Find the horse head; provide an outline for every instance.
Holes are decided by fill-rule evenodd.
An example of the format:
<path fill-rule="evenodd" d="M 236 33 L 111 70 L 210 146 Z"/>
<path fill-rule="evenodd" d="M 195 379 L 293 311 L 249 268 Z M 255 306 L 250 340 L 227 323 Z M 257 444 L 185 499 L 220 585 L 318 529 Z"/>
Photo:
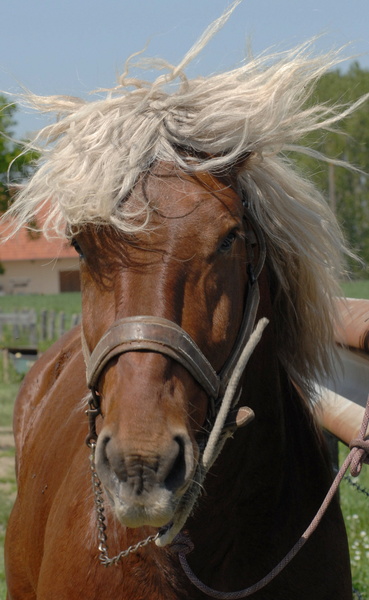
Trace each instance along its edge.
<path fill-rule="evenodd" d="M 110 227 L 85 227 L 73 236 L 73 243 L 80 254 L 83 303 L 83 332 L 90 384 L 102 415 L 96 450 L 96 468 L 119 521 L 128 527 L 151 526 L 160 527 L 170 522 L 181 499 L 191 485 L 199 457 L 199 442 L 209 414 L 209 397 L 218 395 L 206 379 L 206 368 L 216 376 L 229 358 L 243 318 L 247 280 L 248 247 L 253 248 L 248 236 L 244 205 L 230 183 L 205 173 L 194 175 L 185 174 L 169 163 L 158 163 L 137 185 L 128 199 L 133 215 L 144 200 L 150 207 L 150 220 L 133 235 L 119 233 Z M 182 357 L 176 353 L 184 342 Z"/>

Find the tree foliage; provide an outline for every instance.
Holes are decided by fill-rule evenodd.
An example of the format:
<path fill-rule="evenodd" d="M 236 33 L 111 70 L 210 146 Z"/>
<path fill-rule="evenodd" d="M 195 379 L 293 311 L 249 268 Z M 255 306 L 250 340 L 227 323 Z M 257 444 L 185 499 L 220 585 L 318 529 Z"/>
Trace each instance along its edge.
<path fill-rule="evenodd" d="M 22 147 L 14 143 L 11 139 L 13 132 L 13 127 L 16 125 L 15 116 L 17 109 L 16 104 L 10 104 L 5 97 L 0 95 L 0 213 L 7 209 L 13 193 L 12 186 L 21 183 L 30 173 L 32 169 L 32 163 L 36 156 L 33 152 L 23 153 Z"/>
<path fill-rule="evenodd" d="M 346 161 L 363 172 L 355 171 L 329 163 L 323 163 L 310 157 L 299 157 L 298 163 L 315 181 L 326 196 L 342 227 L 351 248 L 367 264 L 364 266 L 355 261 L 350 261 L 349 268 L 353 275 L 369 277 L 369 177 L 363 173 L 369 174 L 369 100 L 341 122 L 339 131 L 328 132 L 324 134 L 309 135 L 305 141 L 307 145 L 333 160 Z M 324 103 L 342 105 L 351 104 L 369 92 L 369 71 L 361 69 L 358 63 L 354 62 L 346 73 L 339 70 L 329 72 L 321 78 L 316 87 L 312 101 L 316 103 Z"/>

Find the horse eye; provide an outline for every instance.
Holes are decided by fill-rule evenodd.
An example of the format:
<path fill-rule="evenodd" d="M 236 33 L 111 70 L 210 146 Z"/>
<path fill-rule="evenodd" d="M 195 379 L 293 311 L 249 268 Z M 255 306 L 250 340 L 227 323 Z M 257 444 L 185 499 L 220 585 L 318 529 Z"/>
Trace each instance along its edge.
<path fill-rule="evenodd" d="M 80 258 L 83 258 L 84 256 L 83 252 L 80 246 L 75 238 L 72 238 L 71 242 L 71 246 L 75 249 L 78 254 L 79 254 Z"/>
<path fill-rule="evenodd" d="M 219 251 L 222 253 L 226 253 L 232 246 L 237 237 L 237 235 L 235 231 L 231 231 L 228 235 L 223 241 L 219 247 Z"/>

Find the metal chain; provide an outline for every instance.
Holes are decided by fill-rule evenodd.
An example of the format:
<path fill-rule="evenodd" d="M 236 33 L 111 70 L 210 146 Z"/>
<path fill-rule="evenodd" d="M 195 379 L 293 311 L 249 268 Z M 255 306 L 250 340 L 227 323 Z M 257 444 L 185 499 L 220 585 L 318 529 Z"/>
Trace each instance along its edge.
<path fill-rule="evenodd" d="M 126 557 L 131 553 L 135 553 L 141 548 L 157 540 L 162 533 L 161 531 L 154 535 L 150 535 L 145 539 L 140 541 L 134 545 L 129 546 L 126 550 L 122 551 L 116 556 L 111 558 L 108 556 L 107 535 L 106 536 L 105 514 L 103 500 L 103 496 L 102 485 L 95 468 L 95 455 L 96 443 L 92 441 L 90 444 L 91 451 L 90 456 L 90 460 L 91 478 L 95 504 L 97 519 L 98 536 L 99 542 L 98 547 L 99 553 L 99 559 L 102 564 L 107 567 L 117 563 L 122 558 Z"/>
<path fill-rule="evenodd" d="M 351 476 L 347 475 L 346 475 L 344 479 L 346 482 L 359 492 L 363 494 L 367 497 L 369 498 L 369 490 L 364 487 L 360 486 L 358 483 L 353 480 Z"/>

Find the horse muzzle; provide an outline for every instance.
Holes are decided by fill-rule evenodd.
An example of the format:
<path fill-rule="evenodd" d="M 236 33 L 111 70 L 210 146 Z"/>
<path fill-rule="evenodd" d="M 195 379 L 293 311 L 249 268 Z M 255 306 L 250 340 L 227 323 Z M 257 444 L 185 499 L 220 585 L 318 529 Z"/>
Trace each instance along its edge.
<path fill-rule="evenodd" d="M 105 427 L 100 434 L 96 446 L 96 470 L 108 496 L 117 519 L 126 527 L 140 527 L 145 525 L 159 527 L 166 525 L 173 517 L 179 501 L 190 485 L 197 460 L 192 442 L 186 430 L 176 431 L 164 436 L 164 441 L 155 440 L 155 445 L 148 440 L 139 448 L 125 445 Z"/>

